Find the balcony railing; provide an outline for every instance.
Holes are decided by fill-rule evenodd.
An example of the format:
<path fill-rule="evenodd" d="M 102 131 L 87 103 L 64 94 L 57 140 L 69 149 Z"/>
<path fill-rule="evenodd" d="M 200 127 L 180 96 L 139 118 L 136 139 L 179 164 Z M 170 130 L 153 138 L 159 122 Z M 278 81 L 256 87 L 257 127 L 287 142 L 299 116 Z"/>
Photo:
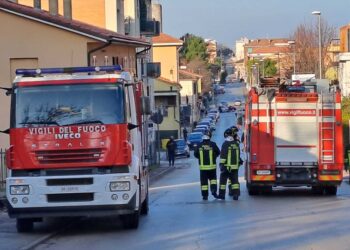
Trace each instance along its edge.
<path fill-rule="evenodd" d="M 140 29 L 141 35 L 150 36 L 158 36 L 160 33 L 160 22 L 158 21 L 141 21 L 140 25 Z"/>

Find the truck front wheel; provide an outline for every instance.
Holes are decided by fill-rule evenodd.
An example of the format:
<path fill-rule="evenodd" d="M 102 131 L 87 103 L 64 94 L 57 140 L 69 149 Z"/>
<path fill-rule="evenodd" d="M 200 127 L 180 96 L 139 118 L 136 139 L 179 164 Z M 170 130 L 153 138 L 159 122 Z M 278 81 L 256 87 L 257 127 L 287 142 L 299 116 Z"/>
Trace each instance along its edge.
<path fill-rule="evenodd" d="M 17 218 L 16 223 L 17 232 L 20 233 L 29 232 L 33 230 L 34 223 L 32 219 L 30 219 L 24 218 L 26 219 L 21 218 Z"/>
<path fill-rule="evenodd" d="M 141 214 L 143 215 L 147 215 L 149 211 L 149 198 L 148 191 L 145 199 L 142 204 L 141 209 Z"/>

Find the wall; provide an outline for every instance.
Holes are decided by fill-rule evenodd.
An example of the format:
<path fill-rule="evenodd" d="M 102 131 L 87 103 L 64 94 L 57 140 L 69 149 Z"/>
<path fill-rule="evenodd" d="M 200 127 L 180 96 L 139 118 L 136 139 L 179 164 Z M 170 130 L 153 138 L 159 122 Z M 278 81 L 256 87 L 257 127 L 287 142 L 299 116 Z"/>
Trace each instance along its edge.
<path fill-rule="evenodd" d="M 137 0 L 124 0 L 124 16 L 129 19 L 130 27 L 130 33 L 127 35 L 135 37 L 140 37 L 140 16 L 138 11 L 139 9 L 139 1 Z"/>
<path fill-rule="evenodd" d="M 112 4 L 116 6 L 116 0 L 72 0 L 72 18 L 79 21 L 103 28 L 110 29 L 116 27 L 116 8 L 111 8 Z M 49 9 L 48 0 L 41 0 L 41 9 L 48 11 Z M 33 7 L 33 0 L 18 0 L 18 3 Z M 63 0 L 59 0 L 59 14 L 63 16 Z M 107 9 L 108 13 L 105 13 Z M 110 14 L 112 16 L 106 16 Z M 117 29 L 111 29 L 115 31 Z M 114 24 L 111 23 L 113 20 Z"/>
<path fill-rule="evenodd" d="M 166 46 L 162 47 L 158 46 L 156 46 L 152 48 L 153 52 L 153 61 L 156 62 L 161 62 L 161 76 L 174 82 L 178 82 L 178 64 L 177 47 L 175 46 L 170 46 L 172 47 Z"/>

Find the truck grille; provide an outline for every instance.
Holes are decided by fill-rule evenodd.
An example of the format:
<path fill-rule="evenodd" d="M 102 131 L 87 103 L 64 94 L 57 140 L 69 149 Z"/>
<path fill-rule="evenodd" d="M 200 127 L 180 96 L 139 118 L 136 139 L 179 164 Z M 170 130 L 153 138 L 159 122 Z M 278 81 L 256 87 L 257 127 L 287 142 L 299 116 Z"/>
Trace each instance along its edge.
<path fill-rule="evenodd" d="M 94 199 L 94 194 L 92 193 L 68 193 L 66 194 L 48 194 L 47 196 L 47 200 L 49 203 L 62 202 L 78 202 L 93 201 Z"/>
<path fill-rule="evenodd" d="M 47 186 L 61 186 L 78 185 L 92 185 L 93 183 L 93 178 L 69 178 L 65 179 L 48 179 L 46 180 L 47 184 Z"/>
<path fill-rule="evenodd" d="M 102 155 L 102 149 L 98 148 L 94 149 L 89 149 L 67 150 L 56 150 L 36 151 L 35 154 L 37 159 L 40 164 L 49 164 L 70 163 L 74 163 L 93 162 L 97 162 L 101 159 Z"/>

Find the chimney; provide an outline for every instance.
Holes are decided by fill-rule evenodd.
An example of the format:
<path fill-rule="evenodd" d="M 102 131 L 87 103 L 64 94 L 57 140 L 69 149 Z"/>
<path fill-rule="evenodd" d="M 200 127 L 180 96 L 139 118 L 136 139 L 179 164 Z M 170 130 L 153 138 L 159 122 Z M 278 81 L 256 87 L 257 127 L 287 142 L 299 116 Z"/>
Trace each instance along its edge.
<path fill-rule="evenodd" d="M 34 1 L 33 5 L 35 9 L 41 9 L 41 0 L 34 0 L 33 3 Z"/>
<path fill-rule="evenodd" d="M 49 0 L 49 11 L 51 15 L 58 15 L 58 0 Z"/>
<path fill-rule="evenodd" d="M 72 1 L 70 0 L 64 0 L 63 5 L 64 17 L 68 19 L 72 19 Z"/>

